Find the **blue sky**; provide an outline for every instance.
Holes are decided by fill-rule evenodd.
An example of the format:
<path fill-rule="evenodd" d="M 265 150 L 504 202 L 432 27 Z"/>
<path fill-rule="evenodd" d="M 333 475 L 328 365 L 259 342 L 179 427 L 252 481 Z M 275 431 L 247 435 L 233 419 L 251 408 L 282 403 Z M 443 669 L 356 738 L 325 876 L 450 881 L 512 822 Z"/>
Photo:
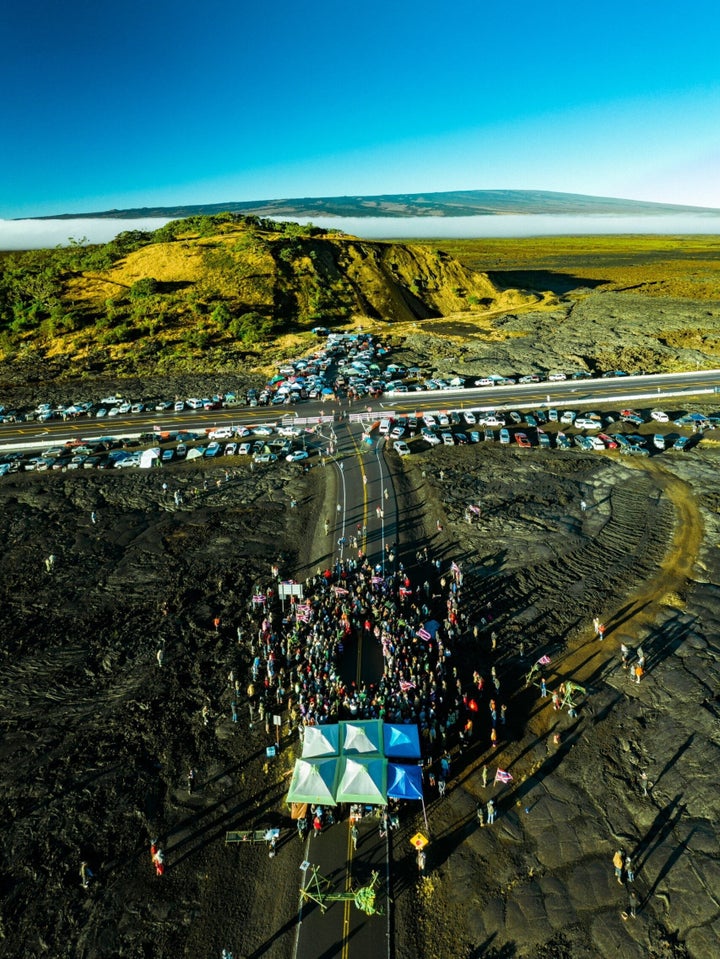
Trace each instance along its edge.
<path fill-rule="evenodd" d="M 720 207 L 720 71 L 717 66 L 720 18 L 716 2 L 607 2 L 601 6 L 564 2 L 498 4 L 492 9 L 478 2 L 429 3 L 424 0 L 366 0 L 362 3 L 276 1 L 265 9 L 247 0 L 128 0 L 120 5 L 86 0 L 7 0 L 0 12 L 1 82 L 0 218 L 142 206 L 312 196 L 474 189 L 541 189 Z"/>

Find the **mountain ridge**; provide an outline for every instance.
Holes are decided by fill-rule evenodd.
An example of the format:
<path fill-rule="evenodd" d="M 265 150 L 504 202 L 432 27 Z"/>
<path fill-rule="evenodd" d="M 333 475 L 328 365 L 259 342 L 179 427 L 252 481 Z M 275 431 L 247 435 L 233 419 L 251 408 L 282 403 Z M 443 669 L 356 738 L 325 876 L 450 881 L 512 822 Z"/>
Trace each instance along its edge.
<path fill-rule="evenodd" d="M 452 217 L 548 214 L 553 215 L 614 215 L 621 216 L 642 215 L 659 216 L 686 213 L 720 215 L 720 209 L 716 208 L 537 190 L 473 190 L 397 194 L 361 195 L 234 201 L 220 203 L 141 207 L 78 213 L 65 213 L 24 219 L 46 220 L 90 218 L 123 219 L 146 217 L 182 217 L 230 212 L 269 217 L 309 217 L 313 216 L 338 217 Z"/>

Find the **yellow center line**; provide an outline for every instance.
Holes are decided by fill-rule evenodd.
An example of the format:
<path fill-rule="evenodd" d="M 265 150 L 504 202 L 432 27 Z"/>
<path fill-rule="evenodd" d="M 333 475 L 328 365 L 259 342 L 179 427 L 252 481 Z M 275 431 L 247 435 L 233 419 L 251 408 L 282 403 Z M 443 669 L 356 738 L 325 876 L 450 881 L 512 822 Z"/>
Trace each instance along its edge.
<path fill-rule="evenodd" d="M 341 959 L 347 959 L 349 952 L 349 937 L 351 910 L 352 904 L 351 900 L 344 901 L 343 918 L 343 931 L 341 955 Z M 349 892 L 352 887 L 352 882 L 351 869 L 354 852 L 351 833 L 352 828 L 351 825 L 348 832 L 347 855 L 348 866 L 345 879 L 345 892 Z"/>

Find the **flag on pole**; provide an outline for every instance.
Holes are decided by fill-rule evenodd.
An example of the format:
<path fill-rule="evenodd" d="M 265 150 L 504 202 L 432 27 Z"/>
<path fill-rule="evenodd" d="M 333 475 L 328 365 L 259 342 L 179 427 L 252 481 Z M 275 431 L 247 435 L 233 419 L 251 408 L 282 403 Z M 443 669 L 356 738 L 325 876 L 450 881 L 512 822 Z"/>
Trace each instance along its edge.
<path fill-rule="evenodd" d="M 499 782 L 505 784 L 513 781 L 512 775 L 508 772 L 498 768 L 495 775 L 495 783 Z"/>
<path fill-rule="evenodd" d="M 416 631 L 416 636 L 426 641 L 432 639 L 432 634 L 422 627 Z"/>
<path fill-rule="evenodd" d="M 460 571 L 459 567 L 455 561 L 454 560 L 451 564 L 451 571 L 454 573 L 459 573 Z"/>
<path fill-rule="evenodd" d="M 403 680 L 400 680 L 400 687 L 403 692 L 406 692 L 410 690 L 415 688 L 415 685 L 411 682 Z"/>
<path fill-rule="evenodd" d="M 545 665 L 550 664 L 551 661 L 549 656 L 545 655 L 544 655 L 536 662 L 541 665 Z"/>

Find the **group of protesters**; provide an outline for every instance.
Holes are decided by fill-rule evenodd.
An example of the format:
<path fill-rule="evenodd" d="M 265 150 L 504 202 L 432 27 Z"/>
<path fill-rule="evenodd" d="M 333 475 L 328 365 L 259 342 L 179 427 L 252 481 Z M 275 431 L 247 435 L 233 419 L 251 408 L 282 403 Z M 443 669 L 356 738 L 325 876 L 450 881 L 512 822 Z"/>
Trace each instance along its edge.
<path fill-rule="evenodd" d="M 252 706 L 264 716 L 279 708 L 288 710 L 291 723 L 303 735 L 304 727 L 350 719 L 381 719 L 395 723 L 414 723 L 419 726 L 423 753 L 427 760 L 440 755 L 457 743 L 461 749 L 474 737 L 473 719 L 485 685 L 476 670 L 473 682 L 463 684 L 456 663 L 460 643 L 475 633 L 462 608 L 463 573 L 454 561 L 448 568 L 430 560 L 415 563 L 411 574 L 398 561 L 389 572 L 363 557 L 338 560 L 330 567 L 318 570 L 304 585 L 304 596 L 280 610 L 273 587 L 264 591 L 257 585 L 253 593 L 253 629 L 248 631 L 252 679 L 248 691 Z M 376 682 L 360 683 L 347 678 L 342 659 L 351 638 L 361 636 L 364 642 L 375 642 L 382 655 L 382 674 Z M 388 553 L 395 559 L 395 546 Z"/>

